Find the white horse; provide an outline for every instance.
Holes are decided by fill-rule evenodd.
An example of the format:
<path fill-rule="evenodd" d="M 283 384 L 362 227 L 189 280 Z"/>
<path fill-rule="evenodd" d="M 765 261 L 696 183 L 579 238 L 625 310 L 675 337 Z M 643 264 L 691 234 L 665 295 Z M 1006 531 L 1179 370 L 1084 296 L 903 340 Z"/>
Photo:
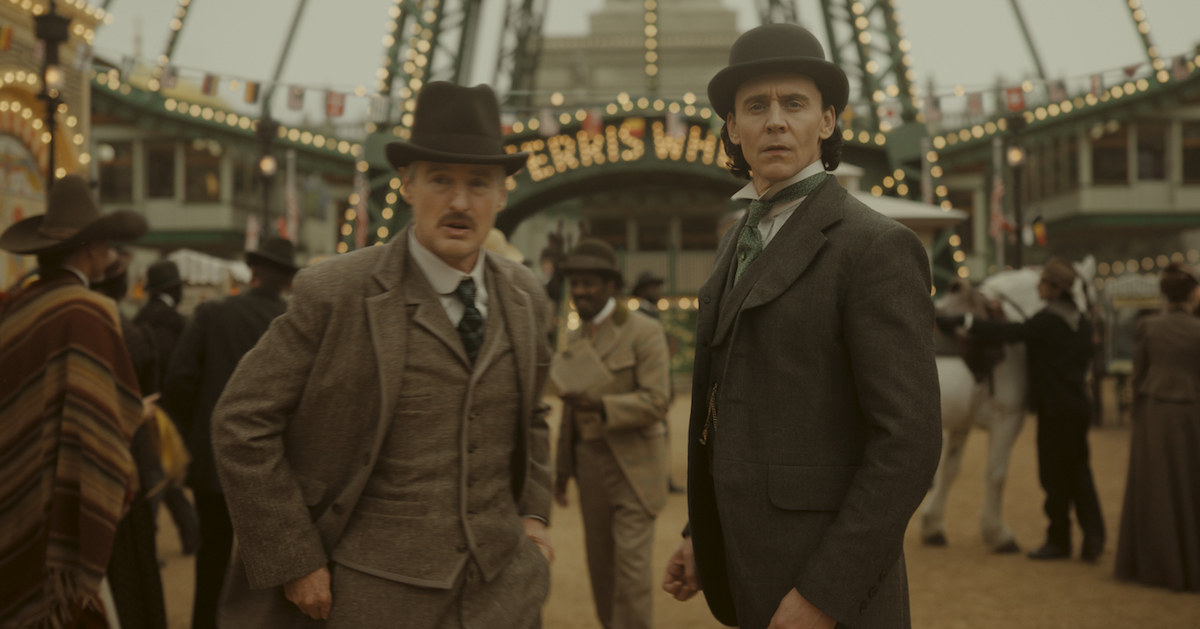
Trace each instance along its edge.
<path fill-rule="evenodd" d="M 1011 449 L 1023 425 L 1027 403 L 1027 369 L 1024 343 L 1005 345 L 1003 359 L 994 367 L 991 378 L 978 383 L 962 358 L 951 356 L 938 356 L 937 363 L 940 383 L 943 430 L 943 447 L 940 463 L 930 492 L 921 508 L 921 536 L 926 545 L 946 545 L 945 508 L 950 488 L 960 471 L 964 449 L 973 425 L 989 431 L 988 458 L 984 481 L 985 493 L 981 517 L 982 536 L 985 543 L 998 553 L 1020 552 L 1020 548 L 1002 515 L 1002 501 Z M 1009 322 L 1020 322 L 1026 320 L 1047 305 L 1037 295 L 1037 285 L 1040 280 L 1040 269 L 1026 268 L 1018 270 L 1001 272 L 986 279 L 977 289 L 986 297 L 999 302 Z M 1077 306 L 1086 313 L 1094 293 L 1092 281 L 1095 271 L 1095 261 L 1091 256 L 1074 266 L 1081 276 L 1073 291 Z M 937 300 L 938 310 L 961 311 L 967 296 L 958 290 Z"/>

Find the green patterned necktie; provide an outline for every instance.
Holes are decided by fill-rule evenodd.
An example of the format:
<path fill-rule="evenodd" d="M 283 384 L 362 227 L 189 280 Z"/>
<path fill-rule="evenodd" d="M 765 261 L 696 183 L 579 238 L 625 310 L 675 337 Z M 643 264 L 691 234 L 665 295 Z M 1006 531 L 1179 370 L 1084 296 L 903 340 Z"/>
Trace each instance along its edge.
<path fill-rule="evenodd" d="M 791 202 L 806 196 L 824 181 L 827 175 L 825 170 L 782 189 L 769 200 L 755 200 L 749 205 L 747 220 L 739 236 L 736 253 L 736 261 L 737 265 L 734 284 L 737 283 L 754 260 L 762 253 L 764 246 L 759 224 L 775 205 Z"/>
<path fill-rule="evenodd" d="M 484 334 L 482 314 L 475 305 L 476 287 L 473 279 L 468 277 L 460 282 L 457 288 L 456 293 L 465 306 L 464 314 L 457 327 L 458 332 L 471 363 L 474 364 L 482 344 Z"/>

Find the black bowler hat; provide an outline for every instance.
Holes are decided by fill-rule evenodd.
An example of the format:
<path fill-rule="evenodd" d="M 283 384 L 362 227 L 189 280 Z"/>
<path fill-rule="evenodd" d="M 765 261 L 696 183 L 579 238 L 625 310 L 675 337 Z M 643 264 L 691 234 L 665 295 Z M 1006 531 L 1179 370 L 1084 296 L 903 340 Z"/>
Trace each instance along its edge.
<path fill-rule="evenodd" d="M 146 233 L 148 225 L 142 215 L 126 210 L 102 214 L 92 195 L 87 181 L 77 175 L 69 175 L 55 182 L 48 195 L 46 212 L 23 220 L 11 226 L 0 235 L 0 248 L 14 253 L 27 255 L 67 251 L 77 249 L 88 242 L 101 241 L 113 241 L 128 242 L 136 240 Z"/>
<path fill-rule="evenodd" d="M 410 140 L 389 143 L 386 148 L 387 159 L 396 168 L 406 167 L 416 161 L 465 164 L 494 164 L 503 166 L 509 176 L 521 170 L 529 156 L 528 152 L 506 153 L 502 138 L 498 99 L 491 88 L 484 84 L 469 88 L 448 82 L 439 81 L 427 84 L 418 92 Z"/>
<path fill-rule="evenodd" d="M 294 273 L 299 270 L 294 261 L 294 244 L 289 240 L 277 237 L 267 239 L 261 243 L 256 251 L 247 251 L 245 255 L 246 263 L 252 266 L 256 264 L 268 264 Z"/>
<path fill-rule="evenodd" d="M 565 274 L 578 273 L 590 273 L 599 275 L 605 278 L 614 279 L 617 283 L 619 289 L 623 283 L 623 277 L 617 265 L 617 257 L 615 252 L 609 244 L 596 238 L 588 238 L 580 241 L 567 257 L 561 269 Z"/>
<path fill-rule="evenodd" d="M 811 32 L 800 26 L 789 24 L 768 24 L 747 31 L 732 45 L 728 67 L 720 71 L 709 83 L 708 94 L 710 102 L 718 116 L 723 120 L 734 110 L 736 92 L 741 84 L 751 79 L 770 74 L 785 73 L 805 75 L 815 82 L 826 100 L 824 106 L 833 106 L 839 117 L 848 103 L 849 85 L 846 75 L 839 67 L 827 61 L 821 44 Z"/>
<path fill-rule="evenodd" d="M 162 293 L 182 284 L 181 276 L 177 264 L 169 260 L 162 260 L 151 265 L 147 270 L 146 292 L 151 294 Z"/>
<path fill-rule="evenodd" d="M 651 271 L 647 270 L 642 272 L 638 277 L 631 291 L 631 295 L 637 295 L 640 290 L 649 286 L 665 284 L 665 279 Z"/>

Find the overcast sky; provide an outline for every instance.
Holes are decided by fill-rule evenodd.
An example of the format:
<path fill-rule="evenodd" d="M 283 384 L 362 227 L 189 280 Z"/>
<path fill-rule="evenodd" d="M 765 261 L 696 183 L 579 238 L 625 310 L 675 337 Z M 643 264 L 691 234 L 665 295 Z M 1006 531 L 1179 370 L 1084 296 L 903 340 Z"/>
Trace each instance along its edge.
<path fill-rule="evenodd" d="M 932 76 L 941 92 L 962 84 L 968 89 L 992 86 L 999 75 L 1015 80 L 1035 73 L 1008 0 L 896 0 L 911 46 L 922 88 Z M 193 0 L 173 58 L 186 76 L 209 71 L 224 78 L 270 79 L 297 0 Z M 382 41 L 392 0 L 310 0 L 283 76 L 284 83 L 352 91 L 359 84 L 371 88 L 384 51 Z M 1145 54 L 1125 0 L 1019 0 L 1050 78 L 1077 77 L 1145 61 Z M 134 53 L 136 34 L 141 33 L 142 58 L 151 60 L 163 51 L 177 4 L 172 0 L 111 0 L 114 23 L 99 29 L 95 52 L 116 61 Z M 1200 39 L 1200 0 L 1141 0 L 1154 42 L 1166 57 L 1192 51 Z M 605 0 L 550 0 L 545 30 L 549 36 L 584 35 L 588 29 L 588 14 L 599 9 Z M 491 82 L 503 0 L 484 0 L 484 12 L 474 80 Z M 756 0 L 721 0 L 737 12 L 741 31 L 757 25 Z M 819 0 L 800 0 L 800 19 L 824 40 Z M 295 121 L 282 93 L 275 97 L 275 113 L 286 122 Z M 220 94 L 240 109 L 246 109 L 225 80 Z M 348 118 L 366 109 L 362 99 L 349 98 L 347 104 Z M 322 109 L 319 95 L 310 93 L 305 110 L 314 115 Z"/>

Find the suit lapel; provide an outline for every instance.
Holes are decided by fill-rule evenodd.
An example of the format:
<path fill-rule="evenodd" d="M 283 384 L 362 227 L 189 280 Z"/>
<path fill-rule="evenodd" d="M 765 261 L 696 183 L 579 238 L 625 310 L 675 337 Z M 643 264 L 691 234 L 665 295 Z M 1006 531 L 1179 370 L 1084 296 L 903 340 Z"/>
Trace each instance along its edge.
<path fill-rule="evenodd" d="M 698 292 L 698 299 L 701 303 L 697 323 L 697 338 L 702 340 L 711 338 L 711 333 L 717 323 L 719 315 L 722 310 L 721 304 L 726 292 L 726 287 L 732 285 L 733 257 L 736 249 L 737 235 L 747 219 L 744 215 L 735 225 L 729 228 L 722 239 L 716 255 L 713 271 Z"/>
<path fill-rule="evenodd" d="M 522 417 L 528 418 L 536 404 L 534 388 L 536 379 L 538 342 L 537 335 L 541 333 L 536 327 L 533 303 L 530 296 L 516 286 L 508 271 L 491 253 L 486 252 L 488 269 L 495 275 L 494 286 L 496 290 L 492 303 L 503 309 L 503 318 L 509 338 L 509 343 L 515 354 L 522 396 Z"/>
<path fill-rule="evenodd" d="M 387 420 L 394 416 L 394 406 L 401 387 L 406 359 L 407 328 L 408 324 L 404 291 L 401 280 L 405 272 L 407 253 L 406 248 L 407 238 L 398 238 L 387 246 L 387 250 L 371 276 L 383 291 L 365 299 L 366 307 L 372 341 L 379 372 L 382 397 L 382 415 L 381 430 L 386 430 Z"/>
<path fill-rule="evenodd" d="M 415 308 L 412 314 L 412 322 L 422 327 L 439 340 L 454 354 L 469 371 L 473 369 L 464 349 L 461 338 L 448 317 L 438 295 L 416 263 L 408 256 L 406 260 L 406 271 L 404 289 L 407 304 Z"/>
<path fill-rule="evenodd" d="M 810 194 L 794 212 L 768 246 L 744 273 L 740 282 L 733 286 L 731 269 L 727 286 L 731 286 L 722 302 L 712 342 L 715 346 L 724 341 L 739 313 L 745 309 L 760 306 L 775 299 L 794 283 L 811 263 L 826 241 L 824 230 L 841 220 L 843 211 L 842 205 L 845 192 L 833 177 L 827 177 L 826 181 Z M 744 219 L 736 226 L 739 230 L 744 223 Z"/>

